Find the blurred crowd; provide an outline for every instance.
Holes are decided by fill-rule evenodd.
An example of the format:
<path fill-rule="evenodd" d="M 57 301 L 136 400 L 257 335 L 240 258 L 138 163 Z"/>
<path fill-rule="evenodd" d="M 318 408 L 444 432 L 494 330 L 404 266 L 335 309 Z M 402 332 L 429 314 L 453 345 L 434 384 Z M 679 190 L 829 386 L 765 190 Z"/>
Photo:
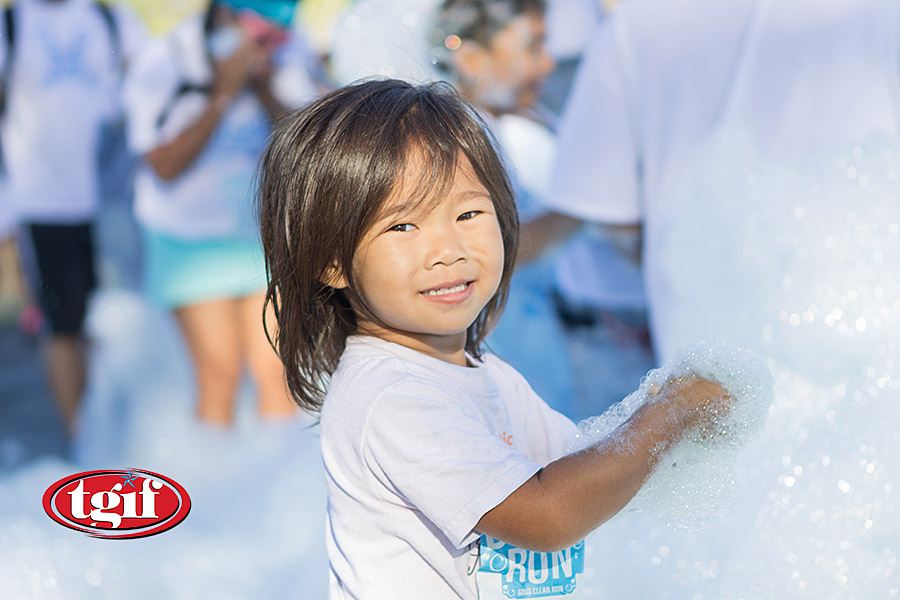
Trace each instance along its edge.
<path fill-rule="evenodd" d="M 173 316 L 189 354 L 195 382 L 195 414 L 201 422 L 226 426 L 233 422 L 235 399 L 244 375 L 251 376 L 261 419 L 278 419 L 294 414 L 281 367 L 261 325 L 265 270 L 253 213 L 256 163 L 278 118 L 332 88 L 365 77 L 397 77 L 415 81 L 448 80 L 482 112 L 502 148 L 515 185 L 526 236 L 506 314 L 489 340 L 490 348 L 525 373 L 535 389 L 555 407 L 575 418 L 597 413 L 619 397 L 631 382 L 585 383 L 590 357 L 578 351 L 586 342 L 604 347 L 606 357 L 624 356 L 637 377 L 652 364 L 637 253 L 640 232 L 635 227 L 578 227 L 547 210 L 556 144 L 554 128 L 587 38 L 613 4 L 582 0 L 391 2 L 372 0 L 236 0 L 177 2 L 70 0 L 17 0 L 5 3 L 0 51 L 2 70 L 2 176 L 0 182 L 0 320 L 40 345 L 47 381 L 69 436 L 76 434 L 89 371 L 90 341 L 84 326 L 98 292 L 125 288 Z M 610 376 L 620 370 L 613 363 L 605 368 Z"/>
<path fill-rule="evenodd" d="M 580 0 L 227 0 L 180 2 L 73 0 L 6 0 L 3 10 L 0 56 L 0 315 L 41 345 L 47 380 L 69 434 L 75 434 L 89 370 L 85 321 L 99 290 L 125 288 L 174 318 L 194 375 L 194 414 L 203 423 L 230 426 L 237 392 L 247 374 L 254 385 L 258 416 L 275 420 L 295 414 L 280 365 L 261 324 L 266 276 L 254 211 L 256 164 L 278 118 L 328 90 L 368 76 L 450 82 L 484 117 L 505 158 L 517 197 L 523 239 L 507 308 L 487 344 L 519 370 L 548 403 L 575 419 L 597 414 L 632 388 L 643 372 L 700 333 L 672 307 L 698 305 L 699 290 L 666 262 L 677 214 L 673 183 L 688 172 L 682 165 L 702 143 L 726 132 L 769 157 L 896 130 L 896 65 L 892 62 L 897 20 L 889 3 L 833 2 L 817 13 L 809 2 L 787 9 L 763 0 L 743 0 L 724 6 L 709 0 L 678 0 L 670 7 L 677 19 L 668 23 L 653 2 Z M 719 269 L 736 265 L 722 258 Z"/>
<path fill-rule="evenodd" d="M 287 393 L 284 373 L 263 326 L 266 267 L 257 232 L 255 194 L 258 160 L 280 118 L 330 89 L 367 77 L 449 82 L 481 113 L 507 164 L 522 224 L 518 259 L 505 312 L 486 343 L 517 369 L 550 405 L 576 421 L 601 412 L 636 388 L 643 374 L 697 340 L 715 340 L 760 352 L 775 375 L 776 400 L 763 441 L 736 464 L 745 502 L 735 519 L 704 536 L 674 534 L 637 514 L 605 526 L 591 561 L 607 597 L 881 597 L 896 596 L 896 421 L 900 237 L 900 4 L 895 0 L 109 0 L 0 0 L 0 469 L 22 454 L 2 437 L 30 434 L 2 418 L 15 401 L 36 412 L 38 402 L 3 394 L 24 369 L 7 351 L 38 353 L 60 423 L 85 468 L 152 461 L 205 497 L 183 530 L 197 537 L 168 538 L 174 558 L 159 571 L 175 582 L 194 581 L 196 597 L 227 596 L 235 589 L 283 588 L 286 577 L 305 587 L 325 573 L 319 531 L 324 504 L 317 445 L 286 428 L 308 424 Z M 23 473 L 12 494 L 0 493 L 1 548 L 21 553 L 0 561 L 0 585 L 32 546 L 47 548 L 51 591 L 63 564 L 93 598 L 95 572 L 131 591 L 130 574 L 157 560 L 133 555 L 97 566 L 92 556 L 14 523 L 26 510 L 3 499 L 26 496 L 72 469 L 57 464 L 48 472 Z M 244 508 L 270 517 L 266 537 L 230 524 Z M 241 431 L 248 399 L 255 430 Z M 260 497 L 233 494 L 236 480 Z"/>

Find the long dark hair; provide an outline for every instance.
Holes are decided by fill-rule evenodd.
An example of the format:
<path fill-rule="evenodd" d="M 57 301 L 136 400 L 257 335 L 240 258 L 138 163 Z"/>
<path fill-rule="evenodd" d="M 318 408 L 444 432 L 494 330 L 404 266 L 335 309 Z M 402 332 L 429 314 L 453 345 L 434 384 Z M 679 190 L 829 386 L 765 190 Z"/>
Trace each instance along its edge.
<path fill-rule="evenodd" d="M 512 190 L 493 138 L 481 118 L 445 83 L 416 86 L 392 79 L 359 83 L 336 90 L 283 120 L 277 127 L 262 160 L 259 193 L 260 226 L 268 277 L 266 308 L 271 304 L 278 325 L 275 334 L 263 317 L 268 338 L 284 363 L 290 394 L 303 409 L 320 411 L 328 378 L 336 368 L 348 336 L 356 331 L 356 316 L 345 293 L 326 284 L 328 271 L 336 266 L 353 290 L 352 261 L 359 241 L 377 218 L 413 156 L 424 158 L 428 171 L 422 174 L 416 202 L 433 202 L 451 185 L 459 158 L 464 156 L 493 199 L 506 255 L 499 289 L 467 330 L 466 351 L 480 358 L 481 345 L 503 308 L 513 270 L 518 240 L 518 220 Z"/>

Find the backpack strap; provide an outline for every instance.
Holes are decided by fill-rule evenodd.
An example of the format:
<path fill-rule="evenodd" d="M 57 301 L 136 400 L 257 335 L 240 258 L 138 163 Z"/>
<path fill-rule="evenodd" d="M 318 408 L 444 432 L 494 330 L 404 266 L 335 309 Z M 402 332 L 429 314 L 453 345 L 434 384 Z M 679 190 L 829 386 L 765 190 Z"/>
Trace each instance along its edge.
<path fill-rule="evenodd" d="M 5 53 L 3 63 L 0 67 L 0 123 L 5 118 L 7 108 L 9 83 L 12 75 L 15 46 L 15 37 L 16 31 L 14 13 L 14 7 L 11 1 L 0 2 L 2 13 L 2 29 L 0 33 L 2 37 L 2 42 L 5 46 Z M 2 140 L 0 140 L 0 176 L 5 175 L 6 169 L 2 149 Z"/>
<path fill-rule="evenodd" d="M 172 97 L 156 119 L 156 129 L 160 129 L 166 122 L 175 106 L 182 97 L 191 93 L 198 93 L 206 95 L 210 94 L 213 87 L 209 84 L 200 84 L 184 81 L 182 81 L 179 85 Z"/>
<path fill-rule="evenodd" d="M 190 81 L 182 74 L 181 81 L 172 96 L 157 117 L 156 124 L 157 129 L 161 129 L 168 119 L 173 109 L 182 97 L 191 93 L 198 93 L 208 96 L 212 93 L 213 86 L 211 81 L 205 82 Z M 213 28 L 214 18 L 217 2 L 213 0 L 207 8 L 202 20 L 203 57 L 213 70 L 213 60 L 209 50 L 207 41 Z M 173 53 L 177 60 L 186 51 L 175 36 L 170 36 L 169 41 L 173 48 Z M 183 73 L 183 67 L 179 63 L 178 70 Z"/>
<path fill-rule="evenodd" d="M 94 5 L 98 12 L 109 34 L 111 48 L 114 54 L 118 57 L 120 65 L 120 71 L 124 73 L 125 63 L 126 63 L 119 25 L 107 0 L 95 0 Z"/>
<path fill-rule="evenodd" d="M 7 91 L 13 68 L 13 57 L 15 49 L 15 43 L 16 31 L 14 13 L 14 8 L 11 2 L 4 2 L 2 7 L 3 37 L 3 42 L 5 46 L 5 54 L 3 63 L 0 69 L 0 119 L 4 116 L 6 108 Z"/>

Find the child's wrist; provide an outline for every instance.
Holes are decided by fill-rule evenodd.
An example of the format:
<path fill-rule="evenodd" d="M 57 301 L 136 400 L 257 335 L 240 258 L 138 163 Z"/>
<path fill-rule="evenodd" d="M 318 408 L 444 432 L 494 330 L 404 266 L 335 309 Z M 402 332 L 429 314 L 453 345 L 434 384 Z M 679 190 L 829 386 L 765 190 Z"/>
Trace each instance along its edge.
<path fill-rule="evenodd" d="M 664 450 L 679 439 L 684 432 L 692 426 L 692 420 L 688 412 L 671 400 L 663 400 L 649 403 L 639 408 L 630 419 L 633 433 L 641 437 L 640 445 L 648 449 L 651 453 L 656 454 Z"/>

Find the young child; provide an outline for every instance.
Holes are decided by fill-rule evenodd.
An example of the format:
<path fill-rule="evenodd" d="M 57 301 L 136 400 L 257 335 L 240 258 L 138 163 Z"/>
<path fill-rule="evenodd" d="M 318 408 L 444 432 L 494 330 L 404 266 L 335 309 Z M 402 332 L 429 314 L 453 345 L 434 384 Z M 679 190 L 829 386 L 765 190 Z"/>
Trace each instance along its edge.
<path fill-rule="evenodd" d="M 274 343 L 285 366 L 292 396 L 303 409 L 321 412 L 321 440 L 328 487 L 327 536 L 331 598 L 488 598 L 501 593 L 482 583 L 496 561 L 479 562 L 488 552 L 503 551 L 507 557 L 532 557 L 516 565 L 524 572 L 542 566 L 526 550 L 549 552 L 570 547 L 622 508 L 640 487 L 662 452 L 688 428 L 707 424 L 715 412 L 729 409 L 729 397 L 719 385 L 695 377 L 666 385 L 611 438 L 584 451 L 562 456 L 577 430 L 573 423 L 547 406 L 517 372 L 496 357 L 481 353 L 481 344 L 501 312 L 515 262 L 518 226 L 511 187 L 485 126 L 473 110 L 441 83 L 419 87 L 397 81 L 370 81 L 337 90 L 283 121 L 263 158 L 260 188 L 261 229 L 269 277 L 267 301 L 274 306 L 278 333 Z M 543 597 L 564 596 L 577 586 L 574 574 L 568 585 Z"/>

